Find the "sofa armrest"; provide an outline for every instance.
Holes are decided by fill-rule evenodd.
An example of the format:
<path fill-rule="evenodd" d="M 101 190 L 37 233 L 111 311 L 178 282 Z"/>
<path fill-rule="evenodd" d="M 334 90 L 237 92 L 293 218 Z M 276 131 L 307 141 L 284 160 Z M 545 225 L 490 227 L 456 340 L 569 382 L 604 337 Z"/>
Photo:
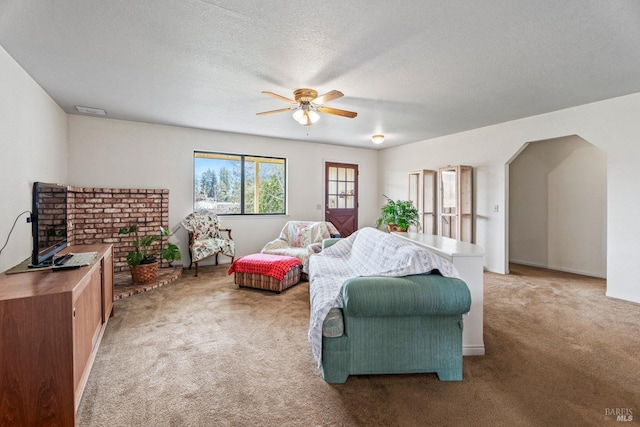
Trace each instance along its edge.
<path fill-rule="evenodd" d="M 322 331 L 322 335 L 325 337 L 333 338 L 342 336 L 344 333 L 344 322 L 343 318 L 342 309 L 334 307 L 329 310 L 329 311 L 323 322 Z"/>
<path fill-rule="evenodd" d="M 325 249 L 331 246 L 341 239 L 339 238 L 327 238 L 322 240 L 322 249 Z"/>
<path fill-rule="evenodd" d="M 465 282 L 459 279 L 446 278 L 438 274 L 423 274 L 418 275 L 399 277 L 359 277 L 346 280 L 343 285 L 343 308 L 345 316 L 365 317 L 370 316 L 409 316 L 432 315 L 456 315 L 466 313 L 470 310 L 471 302 L 470 292 Z"/>
<path fill-rule="evenodd" d="M 285 249 L 290 247 L 288 243 L 284 240 L 280 239 L 275 239 L 265 244 L 261 251 L 263 253 L 268 251 L 273 250 Z"/>

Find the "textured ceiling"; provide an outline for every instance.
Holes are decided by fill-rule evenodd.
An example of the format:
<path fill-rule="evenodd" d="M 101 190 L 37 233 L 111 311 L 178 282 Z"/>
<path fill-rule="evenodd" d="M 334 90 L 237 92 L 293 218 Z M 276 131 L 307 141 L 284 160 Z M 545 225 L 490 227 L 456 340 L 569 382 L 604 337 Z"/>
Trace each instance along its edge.
<path fill-rule="evenodd" d="M 0 44 L 67 113 L 76 113 L 75 105 L 103 108 L 111 118 L 370 148 L 382 148 L 418 141 L 640 91 L 640 1 L 567 0 L 379 1 L 191 0 L 1 0 L 0 5 Z M 336 88 L 346 95 L 325 105 L 358 112 L 355 120 L 322 114 L 319 123 L 304 128 L 293 120 L 290 113 L 256 116 L 257 112 L 287 107 L 286 103 L 260 93 L 264 90 L 291 97 L 295 88 L 312 87 L 322 94 Z M 383 132 L 387 140 L 379 147 L 370 143 L 370 135 Z"/>

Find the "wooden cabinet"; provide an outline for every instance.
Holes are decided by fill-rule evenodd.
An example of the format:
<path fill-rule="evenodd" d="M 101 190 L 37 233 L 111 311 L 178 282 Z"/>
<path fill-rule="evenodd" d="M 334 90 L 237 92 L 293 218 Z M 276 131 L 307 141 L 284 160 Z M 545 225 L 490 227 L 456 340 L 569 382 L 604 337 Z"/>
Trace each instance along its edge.
<path fill-rule="evenodd" d="M 469 166 L 450 166 L 439 169 L 438 178 L 438 234 L 442 236 L 462 241 L 473 243 L 473 168 Z"/>
<path fill-rule="evenodd" d="M 420 232 L 427 234 L 436 234 L 436 171 L 428 170 L 410 171 L 408 175 L 409 185 L 409 195 L 408 200 L 412 201 L 419 212 Z"/>
<path fill-rule="evenodd" d="M 75 414 L 108 319 L 113 313 L 113 266 L 111 245 L 100 244 L 70 247 L 69 252 L 98 252 L 98 259 L 93 265 L 76 269 L 54 272 L 49 270 L 8 275 L 0 273 L 0 425 L 37 426 L 46 425 L 75 426 Z"/>
<path fill-rule="evenodd" d="M 78 296 L 72 297 L 73 305 L 72 311 L 73 333 L 73 355 L 75 402 L 77 408 L 90 370 L 90 366 L 93 360 L 92 355 L 93 349 L 97 347 L 98 341 L 101 337 L 102 327 L 102 295 L 100 271 L 96 269 L 82 279 L 78 286 Z"/>
<path fill-rule="evenodd" d="M 114 272 L 113 251 L 108 249 L 100 260 L 101 264 L 101 279 L 105 285 L 102 286 L 102 322 L 106 323 L 109 317 L 113 315 L 113 310 L 114 290 L 113 286 L 114 280 Z"/>

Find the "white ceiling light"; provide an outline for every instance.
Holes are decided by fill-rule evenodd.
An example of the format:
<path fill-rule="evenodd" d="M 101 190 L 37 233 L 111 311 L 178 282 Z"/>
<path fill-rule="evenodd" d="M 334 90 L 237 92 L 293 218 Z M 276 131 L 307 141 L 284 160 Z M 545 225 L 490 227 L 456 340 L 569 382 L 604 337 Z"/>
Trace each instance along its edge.
<path fill-rule="evenodd" d="M 384 135 L 380 134 L 375 134 L 377 135 L 372 135 L 371 140 L 374 144 L 381 144 L 384 140 Z"/>

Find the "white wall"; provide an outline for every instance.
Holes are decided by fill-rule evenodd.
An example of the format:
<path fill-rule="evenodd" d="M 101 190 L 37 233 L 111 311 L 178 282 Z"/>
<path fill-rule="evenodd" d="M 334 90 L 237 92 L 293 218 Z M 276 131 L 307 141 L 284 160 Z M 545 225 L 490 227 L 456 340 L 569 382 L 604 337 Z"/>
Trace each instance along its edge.
<path fill-rule="evenodd" d="M 474 242 L 485 249 L 485 267 L 491 271 L 504 272 L 504 224 L 500 219 L 504 216 L 505 204 L 504 173 L 505 163 L 510 156 L 510 150 L 489 138 L 485 139 L 482 133 L 476 134 L 469 132 L 388 149 L 380 151 L 378 183 L 382 193 L 394 199 L 407 199 L 407 173 L 412 170 L 425 169 L 437 170 L 441 167 L 460 164 L 474 166 Z M 499 212 L 494 212 L 494 205 L 498 205 Z"/>
<path fill-rule="evenodd" d="M 407 171 L 420 169 L 432 169 L 451 164 L 467 164 L 475 167 L 475 241 L 485 249 L 485 268 L 504 273 L 507 265 L 506 203 L 507 199 L 507 162 L 528 142 L 573 135 L 578 135 L 607 153 L 607 296 L 640 302 L 640 264 L 637 259 L 635 242 L 640 239 L 640 222 L 636 219 L 640 201 L 635 195 L 640 169 L 637 165 L 640 154 L 640 94 L 634 94 L 385 150 L 375 151 L 171 127 L 74 116 L 68 117 L 69 129 L 64 113 L 4 50 L 0 48 L 0 112 L 4 124 L 0 128 L 0 201 L 0 241 L 3 245 L 13 221 L 20 212 L 29 210 L 32 181 L 65 182 L 79 186 L 168 188 L 171 192 L 170 207 L 170 224 L 173 229 L 191 208 L 192 178 L 191 156 L 194 149 L 284 156 L 290 159 L 290 218 L 322 219 L 322 211 L 314 208 L 322 202 L 323 160 L 340 161 L 359 164 L 361 193 L 359 214 L 361 226 L 374 223 L 384 193 L 393 198 L 407 198 Z M 239 255 L 256 251 L 263 242 L 273 237 L 286 217 L 226 219 L 239 241 Z M 30 227 L 21 219 L 0 259 L 0 272 L 28 257 L 31 251 Z M 136 156 L 153 153 L 153 162 Z"/>
<path fill-rule="evenodd" d="M 606 277 L 606 153 L 579 137 L 573 136 L 531 143 L 509 164 L 509 261 L 598 277 Z"/>
<path fill-rule="evenodd" d="M 289 216 L 221 216 L 223 226 L 231 228 L 238 256 L 257 252 L 270 240 L 277 238 L 282 227 L 287 220 L 324 220 L 324 209 L 317 209 L 317 205 L 324 206 L 324 161 L 331 161 L 358 164 L 360 193 L 359 226 L 372 225 L 377 217 L 377 152 L 373 150 L 310 143 L 253 136 L 98 118 L 76 115 L 69 115 L 69 183 L 76 186 L 118 188 L 165 188 L 170 190 L 169 216 L 170 228 L 177 231 L 176 236 L 185 260 L 187 253 L 186 233 L 179 225 L 180 220 L 193 210 L 193 150 L 285 157 L 288 163 L 288 192 Z M 229 260 L 225 257 L 220 257 L 221 262 Z"/>
<path fill-rule="evenodd" d="M 640 179 L 638 160 L 640 156 L 640 93 L 630 95 L 451 135 L 384 150 L 380 153 L 378 182 L 381 192 L 394 198 L 406 196 L 406 172 L 420 168 L 431 169 L 450 164 L 467 164 L 475 167 L 476 243 L 485 249 L 485 267 L 490 271 L 505 272 L 507 267 L 506 249 L 507 243 L 505 203 L 507 196 L 507 163 L 526 143 L 566 136 L 577 135 L 604 151 L 607 157 L 607 296 L 640 302 L 640 264 L 637 260 L 636 242 L 640 239 L 640 224 L 636 214 L 640 206 L 636 186 Z M 493 205 L 499 205 L 499 212 L 493 212 Z"/>
<path fill-rule="evenodd" d="M 10 230 L 17 216 L 22 212 L 31 210 L 31 199 L 32 185 L 34 181 L 65 183 L 67 167 L 67 116 L 16 62 L 0 46 L 0 139 L 0 248 L 4 245 Z M 18 220 L 6 247 L 0 255 L 0 273 L 29 258 L 31 252 L 31 225 L 25 222 L 28 215 L 22 215 Z"/>

